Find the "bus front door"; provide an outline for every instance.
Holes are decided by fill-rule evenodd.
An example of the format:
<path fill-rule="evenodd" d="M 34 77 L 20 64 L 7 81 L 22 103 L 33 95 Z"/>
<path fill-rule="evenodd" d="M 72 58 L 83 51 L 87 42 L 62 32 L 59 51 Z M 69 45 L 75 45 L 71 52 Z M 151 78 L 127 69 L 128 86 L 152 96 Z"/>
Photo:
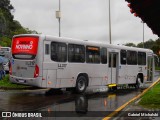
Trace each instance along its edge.
<path fill-rule="evenodd" d="M 109 55 L 109 72 L 108 70 L 109 74 L 108 77 L 109 75 L 109 79 L 108 84 L 112 84 L 110 85 L 115 84 L 116 85 L 117 84 L 118 70 L 118 53 L 114 52 L 110 52 Z"/>
<path fill-rule="evenodd" d="M 148 56 L 148 60 L 147 64 L 148 62 L 147 69 L 147 80 L 148 82 L 152 82 L 153 79 L 154 67 L 153 68 L 154 64 L 153 56 Z"/>

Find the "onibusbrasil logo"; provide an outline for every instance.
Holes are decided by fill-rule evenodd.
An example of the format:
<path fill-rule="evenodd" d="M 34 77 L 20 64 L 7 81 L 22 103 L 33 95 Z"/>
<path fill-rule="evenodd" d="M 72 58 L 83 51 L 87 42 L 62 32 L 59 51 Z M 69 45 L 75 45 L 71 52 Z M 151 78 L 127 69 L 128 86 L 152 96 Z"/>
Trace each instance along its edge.
<path fill-rule="evenodd" d="M 2 118 L 12 118 L 10 117 L 17 118 L 30 117 L 34 118 L 32 117 L 38 117 L 36 118 L 42 117 L 42 114 L 41 113 L 37 113 L 25 112 L 21 113 L 23 112 L 2 112 Z"/>

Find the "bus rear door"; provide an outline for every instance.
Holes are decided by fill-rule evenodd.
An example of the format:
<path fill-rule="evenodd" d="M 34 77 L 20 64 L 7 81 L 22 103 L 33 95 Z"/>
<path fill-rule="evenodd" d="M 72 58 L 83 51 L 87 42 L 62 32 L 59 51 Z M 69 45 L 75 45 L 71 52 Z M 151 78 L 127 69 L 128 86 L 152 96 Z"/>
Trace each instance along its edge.
<path fill-rule="evenodd" d="M 155 70 L 154 65 L 154 57 L 152 56 L 148 56 L 147 59 L 148 60 L 147 63 L 147 82 L 152 82 L 154 73 L 154 68 Z"/>

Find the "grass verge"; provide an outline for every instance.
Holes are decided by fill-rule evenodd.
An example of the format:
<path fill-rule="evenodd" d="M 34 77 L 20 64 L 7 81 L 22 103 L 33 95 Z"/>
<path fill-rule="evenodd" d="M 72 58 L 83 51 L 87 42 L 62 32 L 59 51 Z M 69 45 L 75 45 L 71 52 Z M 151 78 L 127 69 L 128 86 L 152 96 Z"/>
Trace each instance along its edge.
<path fill-rule="evenodd" d="M 23 85 L 15 84 L 10 82 L 9 79 L 9 75 L 7 75 L 1 80 L 0 81 L 0 88 L 5 89 L 26 89 L 31 87 L 32 86 Z"/>
<path fill-rule="evenodd" d="M 160 70 L 160 67 L 156 66 L 155 69 L 156 70 Z"/>
<path fill-rule="evenodd" d="M 160 109 L 160 83 L 157 84 L 157 85 L 152 88 L 146 93 L 142 96 L 142 98 L 139 103 L 139 105 L 140 105 L 147 108 Z"/>

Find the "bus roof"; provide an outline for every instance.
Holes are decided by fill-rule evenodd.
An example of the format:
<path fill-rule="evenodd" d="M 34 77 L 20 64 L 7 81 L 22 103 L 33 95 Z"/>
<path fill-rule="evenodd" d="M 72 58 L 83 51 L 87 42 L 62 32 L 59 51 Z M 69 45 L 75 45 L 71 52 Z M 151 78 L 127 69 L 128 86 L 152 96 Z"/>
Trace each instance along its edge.
<path fill-rule="evenodd" d="M 121 49 L 140 51 L 144 52 L 148 52 L 153 53 L 153 51 L 149 49 L 142 48 L 132 47 L 117 45 L 108 44 L 103 42 L 97 42 L 98 40 L 97 41 L 83 40 L 70 38 L 64 37 L 60 37 L 48 35 L 40 34 L 19 34 L 21 35 L 16 35 L 13 37 L 18 37 L 31 36 L 40 37 L 42 41 L 43 40 L 55 41 L 62 42 L 70 43 L 79 44 L 85 45 L 96 46 L 105 47 L 113 49 Z"/>

